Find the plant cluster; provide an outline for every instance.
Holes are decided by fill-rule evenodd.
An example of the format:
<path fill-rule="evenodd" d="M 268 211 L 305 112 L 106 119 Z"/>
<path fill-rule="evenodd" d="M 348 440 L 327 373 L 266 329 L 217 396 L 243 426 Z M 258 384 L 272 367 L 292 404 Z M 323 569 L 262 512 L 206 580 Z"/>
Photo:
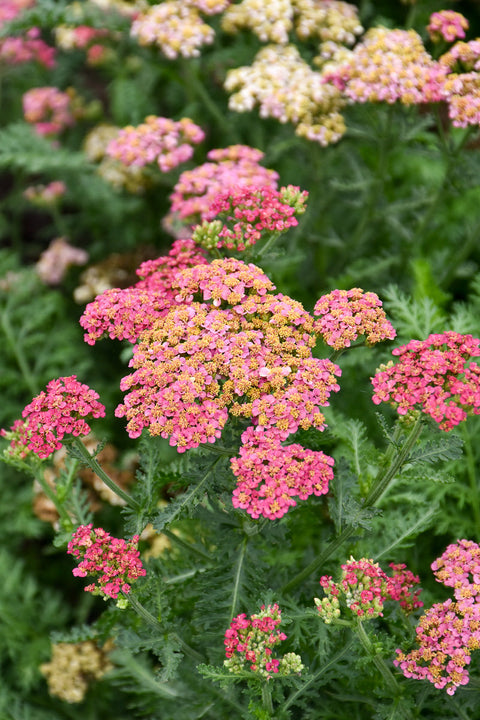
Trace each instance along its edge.
<path fill-rule="evenodd" d="M 476 2 L 338 2 L 334 0 L 7 0 L 0 5 L 0 394 L 1 489 L 0 526 L 0 717 L 4 720 L 238 718 L 242 720 L 476 720 L 480 698 L 480 374 L 479 132 L 480 116 L 480 11 Z"/>

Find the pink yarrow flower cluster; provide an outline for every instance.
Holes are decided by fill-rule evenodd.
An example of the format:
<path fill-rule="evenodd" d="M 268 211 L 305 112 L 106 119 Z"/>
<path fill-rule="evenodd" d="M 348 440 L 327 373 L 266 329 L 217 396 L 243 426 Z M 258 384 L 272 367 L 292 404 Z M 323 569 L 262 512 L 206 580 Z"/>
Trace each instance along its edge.
<path fill-rule="evenodd" d="M 22 195 L 33 204 L 39 207 L 51 207 L 56 205 L 59 199 L 65 195 L 67 189 L 65 183 L 61 181 L 52 181 L 46 185 L 40 184 L 42 185 L 28 186 Z"/>
<path fill-rule="evenodd" d="M 144 262 L 137 271 L 140 279 L 135 285 L 123 289 L 117 288 L 110 289 L 98 296 L 93 302 L 89 303 L 80 319 L 80 324 L 85 330 L 84 341 L 91 345 L 107 334 L 111 339 L 126 340 L 134 344 L 143 332 L 151 328 L 156 319 L 162 317 L 176 301 L 177 289 L 173 289 L 173 280 L 177 273 L 183 269 L 208 262 L 191 240 L 176 240 L 167 256 Z"/>
<path fill-rule="evenodd" d="M 281 612 L 278 604 L 261 606 L 261 611 L 249 618 L 243 613 L 234 618 L 225 633 L 225 655 L 224 666 L 232 673 L 241 673 L 248 669 L 269 680 L 276 674 L 281 675 L 300 674 L 304 667 L 299 656 L 293 653 L 288 653 L 280 659 L 274 657 L 274 648 L 288 637 L 277 629 L 281 622 Z"/>
<path fill-rule="evenodd" d="M 390 599 L 400 602 L 401 607 L 407 612 L 424 605 L 418 598 L 420 590 L 411 591 L 412 587 L 419 582 L 419 578 L 405 569 L 405 565 L 391 565 L 395 576 L 389 577 L 374 560 L 363 558 L 357 561 L 351 557 L 349 562 L 341 566 L 343 575 L 338 583 L 334 582 L 331 576 L 322 576 L 319 581 L 326 595 L 323 599 L 314 598 L 317 609 L 324 622 L 330 624 L 340 617 L 345 606 L 350 614 L 361 619 L 371 619 L 383 616 L 384 602 Z"/>
<path fill-rule="evenodd" d="M 48 69 L 52 68 L 56 65 L 55 56 L 55 49 L 46 44 L 40 37 L 40 30 L 35 27 L 28 29 L 24 36 L 11 36 L 6 38 L 0 39 L 0 62 L 9 65 L 20 65 L 29 62 L 36 62 Z"/>
<path fill-rule="evenodd" d="M 349 290 L 340 290 L 336 289 L 320 298 L 314 306 L 314 315 L 322 316 L 315 322 L 315 331 L 322 337 L 325 342 L 336 350 L 341 350 L 348 347 L 360 336 L 365 336 L 366 345 L 372 345 L 383 340 L 392 339 L 396 336 L 396 332 L 383 311 L 381 301 L 374 292 L 365 292 L 360 288 L 354 288 Z"/>
<path fill-rule="evenodd" d="M 270 186 L 236 186 L 220 193 L 214 198 L 207 215 L 214 223 L 206 223 L 195 230 L 193 238 L 208 248 L 212 246 L 218 248 L 224 247 L 230 250 L 242 251 L 251 246 L 264 237 L 274 233 L 279 234 L 299 224 L 294 214 L 303 214 L 308 193 L 293 186 L 283 187 L 278 191 Z M 209 242 L 201 242 L 202 229 L 208 235 L 209 227 L 213 232 Z"/>
<path fill-rule="evenodd" d="M 162 172 L 168 172 L 193 156 L 193 145 L 200 143 L 205 137 L 203 130 L 186 117 L 177 122 L 165 117 L 148 116 L 143 123 L 136 127 L 128 126 L 122 129 L 114 139 L 110 141 L 106 149 L 106 154 L 127 166 L 135 166 L 142 167 L 148 164 L 156 163 Z"/>
<path fill-rule="evenodd" d="M 94 528 L 91 524 L 78 526 L 68 545 L 67 553 L 73 555 L 79 562 L 78 567 L 72 571 L 74 576 L 79 577 L 94 576 L 96 581 L 86 586 L 84 591 L 107 598 L 117 599 L 120 593 L 128 594 L 131 589 L 131 583 L 140 577 L 146 575 L 146 571 L 143 567 L 137 547 L 139 536 L 135 535 L 131 540 L 127 541 L 113 537 L 101 528 Z"/>
<path fill-rule="evenodd" d="M 97 418 L 105 416 L 105 407 L 98 401 L 99 395 L 86 385 L 81 383 L 73 375 L 52 380 L 48 383 L 46 388 L 27 405 L 22 412 L 22 420 L 17 420 L 9 431 L 2 429 L 0 433 L 11 440 L 10 452 L 24 458 L 29 450 L 42 458 L 46 458 L 62 447 L 62 441 L 66 435 L 78 436 L 89 434 L 91 430 L 85 419 L 89 415 Z"/>
<path fill-rule="evenodd" d="M 27 122 L 32 123 L 39 134 L 44 136 L 55 135 L 61 132 L 70 126 L 74 124 L 75 120 L 72 113 L 70 96 L 66 93 L 61 91 L 55 87 L 39 87 L 27 91 L 23 96 L 23 105 L 24 117 Z"/>
<path fill-rule="evenodd" d="M 468 666 L 471 660 L 471 653 L 480 648 L 480 548 L 477 543 L 467 540 L 460 540 L 448 546 L 444 553 L 431 565 L 437 580 L 446 586 L 453 588 L 455 601 L 451 598 L 442 603 L 436 603 L 422 616 L 416 629 L 418 647 L 407 654 L 398 649 L 394 665 L 400 668 L 406 677 L 427 680 L 439 689 L 445 689 L 448 695 L 453 695 L 459 687 L 469 682 Z"/>
<path fill-rule="evenodd" d="M 392 355 L 399 357 L 398 362 L 382 366 L 371 380 L 374 388 L 373 403 L 388 402 L 396 408 L 399 415 L 405 415 L 414 410 L 419 410 L 433 418 L 442 430 L 448 431 L 467 418 L 467 414 L 480 414 L 480 367 L 474 362 L 469 362 L 471 358 L 480 356 L 479 340 L 469 335 L 462 335 L 453 331 L 449 331 L 439 334 L 433 334 L 423 341 L 413 340 L 406 345 L 393 350 Z"/>
<path fill-rule="evenodd" d="M 164 221 L 164 225 L 169 232 L 187 232 L 190 236 L 192 227 L 208 219 L 211 205 L 217 195 L 239 186 L 277 187 L 278 174 L 261 166 L 260 162 L 264 155 L 260 150 L 242 145 L 235 145 L 224 148 L 211 150 L 207 154 L 208 161 L 192 170 L 184 171 L 180 176 L 171 196 L 171 211 Z"/>
<path fill-rule="evenodd" d="M 469 26 L 468 20 L 462 14 L 452 10 L 443 10 L 438 12 L 434 12 L 431 16 L 427 29 L 430 39 L 434 42 L 438 42 L 442 40 L 451 43 L 458 39 L 465 39 L 465 33 Z"/>
<path fill-rule="evenodd" d="M 88 260 L 89 255 L 84 249 L 73 246 L 63 237 L 53 239 L 47 249 L 43 251 L 35 266 L 35 271 L 44 283 L 54 286 L 60 284 L 65 276 L 67 271 L 71 266 L 78 265 L 84 265 Z"/>
<path fill-rule="evenodd" d="M 313 451 L 296 444 L 282 446 L 278 439 L 263 432 L 256 432 L 254 427 L 249 427 L 243 434 L 238 458 L 231 458 L 231 468 L 238 480 L 236 488 L 233 492 L 232 502 L 234 507 L 243 509 L 254 518 L 264 517 L 272 520 L 282 517 L 291 507 L 296 505 L 295 497 L 305 501 L 312 494 L 319 496 L 328 493 L 329 482 L 333 479 L 333 470 L 334 460 L 320 451 Z"/>

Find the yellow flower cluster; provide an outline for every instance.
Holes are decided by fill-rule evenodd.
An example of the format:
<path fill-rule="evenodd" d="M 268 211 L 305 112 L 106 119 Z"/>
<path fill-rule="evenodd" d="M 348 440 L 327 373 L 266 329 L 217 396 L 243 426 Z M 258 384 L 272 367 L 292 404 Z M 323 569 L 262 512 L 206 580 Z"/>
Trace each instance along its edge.
<path fill-rule="evenodd" d="M 338 141 L 345 132 L 345 124 L 340 111 L 344 103 L 338 89 L 331 84 L 324 83 L 322 74 L 313 70 L 301 57 L 296 47 L 292 45 L 269 45 L 259 51 L 252 65 L 240 67 L 228 72 L 224 86 L 228 92 L 233 92 L 229 101 L 230 109 L 240 112 L 245 112 L 259 106 L 260 116 L 274 118 L 282 123 L 291 122 L 296 126 L 296 134 L 325 146 Z"/>
<path fill-rule="evenodd" d="M 40 669 L 47 681 L 50 694 L 70 703 L 80 703 L 84 698 L 90 682 L 102 678 L 113 666 L 108 659 L 108 652 L 112 649 L 113 645 L 110 641 L 100 648 L 92 640 L 75 643 L 60 643 L 52 645 L 52 657 L 50 662 L 41 665 Z"/>

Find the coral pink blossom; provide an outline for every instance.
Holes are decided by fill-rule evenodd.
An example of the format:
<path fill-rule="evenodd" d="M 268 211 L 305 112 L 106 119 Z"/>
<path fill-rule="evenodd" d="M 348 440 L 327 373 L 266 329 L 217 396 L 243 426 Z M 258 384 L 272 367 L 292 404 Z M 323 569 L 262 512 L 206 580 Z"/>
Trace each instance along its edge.
<path fill-rule="evenodd" d="M 319 496 L 327 493 L 330 480 L 332 480 L 334 459 L 319 451 L 313 451 L 296 444 L 282 446 L 278 439 L 263 432 L 256 432 L 255 428 L 250 427 L 243 433 L 239 456 L 231 459 L 232 470 L 237 479 L 237 486 L 233 493 L 232 503 L 234 507 L 243 509 L 254 518 L 262 516 L 269 519 L 281 518 L 296 502 L 295 498 L 306 499 L 313 494 Z"/>
<path fill-rule="evenodd" d="M 131 588 L 130 583 L 147 574 L 142 565 L 137 547 L 139 536 L 135 535 L 131 540 L 127 541 L 113 537 L 101 528 L 92 529 L 92 524 L 79 526 L 73 534 L 68 546 L 67 553 L 73 555 L 79 562 L 78 567 L 73 570 L 73 575 L 79 577 L 94 576 L 97 581 L 85 587 L 85 591 L 108 598 L 116 599 L 120 592 L 128 594 Z"/>
<path fill-rule="evenodd" d="M 450 43 L 456 40 L 465 38 L 465 32 L 469 27 L 468 20 L 460 13 L 450 10 L 442 10 L 431 15 L 427 30 L 432 41 L 436 42 L 442 40 Z"/>
<path fill-rule="evenodd" d="M 315 331 L 322 337 L 325 342 L 336 350 L 340 350 L 350 346 L 358 337 L 365 336 L 365 341 L 369 346 L 386 339 L 393 339 L 396 335 L 394 328 L 388 320 L 381 306 L 381 302 L 376 294 L 372 292 L 365 292 L 359 288 L 354 288 L 350 290 L 334 290 L 318 300 L 314 308 L 314 315 L 322 316 L 315 322 Z"/>
<path fill-rule="evenodd" d="M 96 418 L 105 416 L 105 408 L 98 400 L 98 394 L 86 385 L 77 381 L 76 375 L 51 380 L 45 389 L 25 407 L 22 413 L 23 420 L 17 420 L 9 432 L 2 430 L 1 434 L 11 439 L 11 451 L 24 457 L 28 450 L 44 459 L 62 447 L 62 441 L 65 436 L 71 435 L 76 436 L 90 434 L 90 427 L 84 419 L 90 415 Z"/>
<path fill-rule="evenodd" d="M 180 164 L 190 159 L 193 155 L 193 145 L 201 142 L 204 138 L 204 133 L 202 129 L 186 117 L 177 122 L 165 117 L 148 116 L 143 123 L 136 127 L 130 126 L 124 127 L 112 141 L 107 145 L 106 154 L 110 157 L 120 161 L 124 165 L 141 167 L 155 162 L 162 172 L 168 172 Z"/>
<path fill-rule="evenodd" d="M 437 580 L 447 587 L 453 588 L 455 600 L 449 599 L 442 603 L 436 603 L 422 616 L 416 629 L 418 647 L 407 654 L 398 649 L 394 665 L 400 668 L 406 677 L 427 680 L 439 689 L 445 689 L 448 694 L 453 695 L 459 687 L 469 682 L 468 666 L 471 660 L 471 653 L 480 648 L 480 548 L 477 543 L 467 540 L 460 540 L 446 547 L 445 552 L 431 565 Z"/>
<path fill-rule="evenodd" d="M 480 414 L 480 367 L 474 362 L 469 362 L 472 358 L 480 355 L 479 340 L 469 335 L 462 335 L 453 331 L 449 331 L 439 334 L 433 334 L 423 341 L 413 340 L 406 345 L 393 350 L 392 354 L 399 358 L 396 364 L 392 362 L 380 368 L 372 379 L 374 390 L 373 400 L 376 405 L 382 402 L 390 402 L 401 416 L 412 410 L 418 409 L 430 416 L 439 424 L 440 429 L 448 431 L 465 419 L 468 414 Z"/>
<path fill-rule="evenodd" d="M 60 133 L 68 127 L 74 124 L 74 117 L 71 110 L 70 97 L 67 93 L 61 91 L 55 87 L 39 87 L 27 91 L 23 96 L 23 103 L 24 117 L 26 121 L 33 124 L 37 132 L 41 135 L 54 135 Z"/>

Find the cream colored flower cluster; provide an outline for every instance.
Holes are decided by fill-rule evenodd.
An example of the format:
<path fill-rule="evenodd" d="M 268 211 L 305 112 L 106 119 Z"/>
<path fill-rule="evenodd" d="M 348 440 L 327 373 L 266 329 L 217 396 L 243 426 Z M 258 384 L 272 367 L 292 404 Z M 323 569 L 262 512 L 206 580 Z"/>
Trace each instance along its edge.
<path fill-rule="evenodd" d="M 294 12 L 291 0 L 275 0 L 268 2 L 261 0 L 244 0 L 239 4 L 231 5 L 222 16 L 221 25 L 223 32 L 234 33 L 242 29 L 247 29 L 253 31 L 261 41 L 282 44 L 288 43 L 290 33 L 293 28 L 293 16 Z"/>
<path fill-rule="evenodd" d="M 107 643 L 101 650 L 92 640 L 76 643 L 59 643 L 52 645 L 52 656 L 51 661 L 40 666 L 40 670 L 46 678 L 50 694 L 70 703 L 82 703 L 90 682 L 102 678 L 113 666 L 108 659 L 108 651 L 112 649 L 112 642 Z"/>
<path fill-rule="evenodd" d="M 267 3 L 262 0 L 244 0 L 238 4 L 232 5 L 225 11 L 220 25 L 225 32 L 234 33 L 242 29 L 248 29 L 255 33 L 261 41 L 285 44 L 289 43 L 289 34 L 293 29 L 300 40 L 316 38 L 323 42 L 332 41 L 339 44 L 353 45 L 357 36 L 364 32 L 358 17 L 358 9 L 352 4 L 335 0 L 273 0 Z"/>
<path fill-rule="evenodd" d="M 204 22 L 200 14 L 200 9 L 211 14 L 225 8 L 225 2 L 214 2 L 198 1 L 186 2 L 182 0 L 168 0 L 160 4 L 153 5 L 135 19 L 131 28 L 131 34 L 142 46 L 157 45 L 168 59 L 175 59 L 180 56 L 187 57 L 199 57 L 201 46 L 213 43 L 214 35 L 214 29 Z"/>
<path fill-rule="evenodd" d="M 260 50 L 251 66 L 244 66 L 228 71 L 224 87 L 227 91 L 232 93 L 229 102 L 230 109 L 240 112 L 252 110 L 255 106 L 259 107 L 261 117 L 271 117 L 283 123 L 292 122 L 296 127 L 296 134 L 325 146 L 338 141 L 345 131 L 345 125 L 340 110 L 344 103 L 338 89 L 331 84 L 324 83 L 322 74 L 313 70 L 301 57 L 296 47 L 292 45 L 270 45 Z"/>

